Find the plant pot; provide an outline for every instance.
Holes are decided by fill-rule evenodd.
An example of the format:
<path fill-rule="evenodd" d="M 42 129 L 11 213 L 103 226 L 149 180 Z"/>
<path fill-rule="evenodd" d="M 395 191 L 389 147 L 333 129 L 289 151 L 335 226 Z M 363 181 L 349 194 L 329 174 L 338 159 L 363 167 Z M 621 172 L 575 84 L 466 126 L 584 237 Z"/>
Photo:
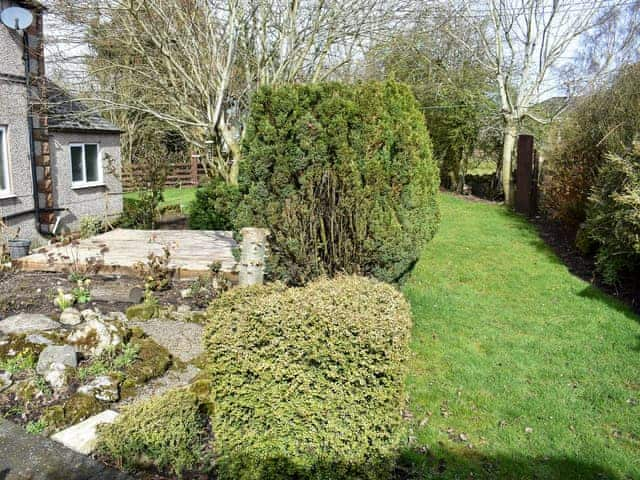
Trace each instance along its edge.
<path fill-rule="evenodd" d="M 11 239 L 7 241 L 10 256 L 12 260 L 18 259 L 27 256 L 29 252 L 31 244 L 31 240 L 25 239 Z"/>

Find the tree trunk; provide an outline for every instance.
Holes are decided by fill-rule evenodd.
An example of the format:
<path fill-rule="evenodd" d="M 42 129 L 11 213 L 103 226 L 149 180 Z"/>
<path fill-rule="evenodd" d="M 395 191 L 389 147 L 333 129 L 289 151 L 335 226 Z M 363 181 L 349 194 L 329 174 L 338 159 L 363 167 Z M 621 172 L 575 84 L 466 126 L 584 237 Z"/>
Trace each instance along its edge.
<path fill-rule="evenodd" d="M 511 119 L 507 119 L 504 127 L 502 165 L 502 184 L 505 197 L 505 204 L 511 206 L 514 204 L 515 196 L 512 180 L 513 158 L 513 151 L 515 146 L 517 135 L 517 122 Z"/>

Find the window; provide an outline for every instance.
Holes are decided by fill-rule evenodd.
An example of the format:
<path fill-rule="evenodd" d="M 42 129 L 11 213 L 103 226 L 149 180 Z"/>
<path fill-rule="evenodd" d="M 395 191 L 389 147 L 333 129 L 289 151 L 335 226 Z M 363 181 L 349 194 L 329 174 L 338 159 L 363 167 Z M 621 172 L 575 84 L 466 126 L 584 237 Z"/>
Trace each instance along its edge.
<path fill-rule="evenodd" d="M 10 191 L 8 155 L 7 136 L 7 128 L 0 126 L 0 196 L 7 195 Z"/>
<path fill-rule="evenodd" d="M 102 167 L 99 152 L 99 148 L 97 144 L 71 144 L 70 151 L 72 174 L 72 182 L 74 186 L 85 186 L 98 185 L 102 183 Z"/>

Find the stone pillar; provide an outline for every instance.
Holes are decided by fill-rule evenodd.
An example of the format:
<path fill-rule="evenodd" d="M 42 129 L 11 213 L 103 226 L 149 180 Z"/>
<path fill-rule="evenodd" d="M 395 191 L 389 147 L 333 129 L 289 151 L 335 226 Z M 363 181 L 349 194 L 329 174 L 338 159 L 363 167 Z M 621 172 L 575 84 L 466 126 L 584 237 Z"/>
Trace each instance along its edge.
<path fill-rule="evenodd" d="M 264 280 L 265 263 L 267 244 L 267 238 L 270 232 L 266 229 L 258 228 L 243 228 L 241 231 L 242 238 L 241 249 L 241 255 L 239 265 L 239 287 L 262 284 Z"/>

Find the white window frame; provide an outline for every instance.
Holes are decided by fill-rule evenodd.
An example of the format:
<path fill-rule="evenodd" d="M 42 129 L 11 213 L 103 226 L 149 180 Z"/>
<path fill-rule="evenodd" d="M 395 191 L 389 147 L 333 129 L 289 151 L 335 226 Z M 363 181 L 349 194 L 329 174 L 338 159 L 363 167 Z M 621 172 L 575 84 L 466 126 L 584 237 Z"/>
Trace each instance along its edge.
<path fill-rule="evenodd" d="M 2 158 L 4 161 L 0 164 L 0 168 L 7 182 L 6 188 L 0 188 L 0 198 L 10 196 L 11 194 L 10 162 L 8 152 L 9 151 L 8 146 L 8 127 L 0 124 L 0 131 L 2 131 L 2 135 L 3 143 L 0 143 L 0 149 L 2 154 Z"/>
<path fill-rule="evenodd" d="M 101 153 L 100 144 L 98 143 L 69 143 L 69 163 L 73 188 L 77 188 L 97 186 L 103 185 L 103 174 Z M 87 176 L 86 169 L 86 146 L 96 146 L 97 153 L 96 155 L 98 174 L 98 180 L 90 182 L 86 180 Z M 72 148 L 81 146 L 82 152 L 82 168 L 83 180 L 79 181 L 73 181 L 73 173 Z"/>

